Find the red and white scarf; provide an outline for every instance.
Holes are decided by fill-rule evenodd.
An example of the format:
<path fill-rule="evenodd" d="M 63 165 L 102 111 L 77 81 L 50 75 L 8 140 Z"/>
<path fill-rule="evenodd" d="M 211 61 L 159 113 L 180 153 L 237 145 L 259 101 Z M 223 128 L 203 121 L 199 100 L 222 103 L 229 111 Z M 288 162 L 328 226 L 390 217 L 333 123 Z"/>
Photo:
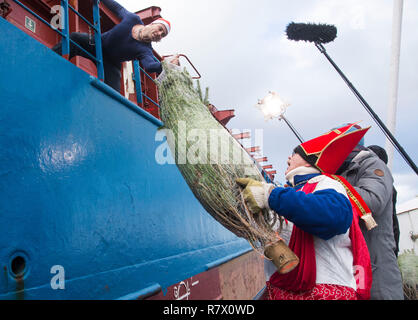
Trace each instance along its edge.
<path fill-rule="evenodd" d="M 267 284 L 270 296 L 274 296 L 271 291 L 275 288 L 301 294 L 311 292 L 316 286 L 316 260 L 313 236 L 305 232 L 294 225 L 291 237 L 289 244 L 289 248 L 299 257 L 300 263 L 294 270 L 287 274 L 274 273 Z M 357 284 L 357 289 L 356 291 L 358 299 L 366 300 L 370 299 L 370 291 L 372 279 L 372 273 L 369 252 L 365 241 L 360 229 L 358 222 L 358 214 L 357 210 L 353 205 L 353 221 L 350 229 L 349 236 L 352 244 L 353 262 L 354 266 L 363 268 L 364 272 L 364 280 Z M 306 183 L 301 190 L 307 194 L 312 193 L 316 190 L 317 183 Z"/>

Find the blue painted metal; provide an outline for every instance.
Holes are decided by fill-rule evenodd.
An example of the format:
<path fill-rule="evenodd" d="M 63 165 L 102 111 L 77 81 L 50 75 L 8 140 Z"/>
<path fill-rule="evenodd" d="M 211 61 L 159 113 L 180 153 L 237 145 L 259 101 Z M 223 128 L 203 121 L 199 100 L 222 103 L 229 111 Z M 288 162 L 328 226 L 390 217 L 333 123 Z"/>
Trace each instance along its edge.
<path fill-rule="evenodd" d="M 272 181 L 270 177 L 265 171 L 260 168 L 260 170 L 263 176 L 267 183 L 274 183 L 274 181 Z"/>
<path fill-rule="evenodd" d="M 253 299 L 254 300 L 260 300 L 263 296 L 264 295 L 266 290 L 267 290 L 267 288 L 265 285 L 255 296 Z"/>
<path fill-rule="evenodd" d="M 153 81 L 155 80 L 142 68 L 137 60 L 135 60 L 134 63 L 134 70 L 136 85 L 137 101 L 142 104 L 143 102 L 142 96 L 146 98 L 155 105 L 160 109 L 160 105 L 152 99 L 142 92 L 141 80 L 140 79 L 141 72 L 146 76 Z"/>
<path fill-rule="evenodd" d="M 153 285 L 135 292 L 119 298 L 115 300 L 142 300 L 147 298 L 158 293 L 162 290 L 162 287 L 158 284 L 153 284 Z"/>
<path fill-rule="evenodd" d="M 91 85 L 92 85 L 105 93 L 109 96 L 115 99 L 121 103 L 125 105 L 140 115 L 154 124 L 159 127 L 163 127 L 163 123 L 152 115 L 130 101 L 126 99 L 126 98 L 109 86 L 104 83 L 99 81 L 95 78 L 94 77 L 90 77 L 90 81 Z"/>
<path fill-rule="evenodd" d="M 247 248 L 243 250 L 221 258 L 207 264 L 206 265 L 206 270 L 209 270 L 217 267 L 227 262 L 245 254 L 251 251 L 253 249 L 251 248 Z"/>
<path fill-rule="evenodd" d="M 135 85 L 136 89 L 137 103 L 142 105 L 143 101 L 142 96 L 142 87 L 141 83 L 140 68 L 138 59 L 133 61 L 134 75 Z"/>
<path fill-rule="evenodd" d="M 119 95 L 112 95 L 110 89 L 26 34 L 0 17 L 0 31 L 3 39 L 0 43 L 0 104 L 0 267 L 0 299 L 118 299 L 157 284 L 164 288 L 205 271 L 209 263 L 232 256 L 249 248 L 248 242 L 233 235 L 212 218 L 195 198 L 175 165 L 159 165 L 155 160 L 155 153 L 161 142 L 156 141 L 155 136 L 162 123 Z M 53 289 L 54 274 L 50 271 L 55 266 L 62 266 L 65 271 L 65 289 Z M 25 261 L 21 276 L 12 271 L 16 257 L 20 257 Z"/>
<path fill-rule="evenodd" d="M 146 76 L 151 80 L 154 81 L 154 79 L 141 67 L 140 67 L 139 63 L 138 66 L 139 68 L 145 75 Z"/>
<path fill-rule="evenodd" d="M 70 38 L 69 40 L 71 43 L 72 44 L 76 46 L 86 54 L 92 59 L 97 62 L 96 63 L 96 64 L 100 62 L 99 61 L 95 56 L 91 54 L 83 48 L 78 44 L 72 40 Z M 64 52 L 63 55 L 64 57 Z"/>
<path fill-rule="evenodd" d="M 93 3 L 93 18 L 94 22 L 95 38 L 96 59 L 97 72 L 98 78 L 102 81 L 104 81 L 104 74 L 103 59 L 102 48 L 101 37 L 100 16 L 100 11 L 99 6 L 100 0 L 94 0 Z"/>
<path fill-rule="evenodd" d="M 70 37 L 69 22 L 68 1 L 66 0 L 61 0 L 61 4 L 63 17 L 63 21 L 62 25 L 63 29 L 63 34 L 65 35 L 62 39 L 62 55 L 67 58 L 69 57 L 70 51 Z"/>
<path fill-rule="evenodd" d="M 143 93 L 142 94 L 142 95 L 155 105 L 160 108 L 160 105 L 157 103 L 152 99 Z"/>

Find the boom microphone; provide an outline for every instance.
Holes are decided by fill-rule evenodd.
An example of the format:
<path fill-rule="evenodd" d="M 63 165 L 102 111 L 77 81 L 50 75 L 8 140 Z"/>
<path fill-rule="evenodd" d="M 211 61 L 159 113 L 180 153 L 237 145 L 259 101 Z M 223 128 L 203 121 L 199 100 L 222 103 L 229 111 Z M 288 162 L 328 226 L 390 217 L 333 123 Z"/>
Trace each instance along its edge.
<path fill-rule="evenodd" d="M 389 141 L 396 149 L 418 176 L 418 167 L 406 152 L 387 127 L 357 90 L 331 58 L 322 44 L 331 42 L 337 37 L 337 30 L 335 26 L 326 24 L 298 23 L 291 22 L 286 29 L 288 40 L 313 42 L 318 49 L 328 60 L 343 79 L 353 93 L 383 132 Z"/>
<path fill-rule="evenodd" d="M 287 26 L 286 31 L 288 39 L 296 41 L 304 41 L 318 43 L 328 43 L 333 41 L 337 36 L 337 29 L 335 26 L 326 24 L 300 23 L 296 23 L 292 22 Z"/>

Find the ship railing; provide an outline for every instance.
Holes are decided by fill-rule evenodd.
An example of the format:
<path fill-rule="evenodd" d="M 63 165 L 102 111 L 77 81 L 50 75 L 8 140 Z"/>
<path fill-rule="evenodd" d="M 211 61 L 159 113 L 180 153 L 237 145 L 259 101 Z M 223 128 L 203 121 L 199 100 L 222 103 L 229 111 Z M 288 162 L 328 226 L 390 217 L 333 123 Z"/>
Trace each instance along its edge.
<path fill-rule="evenodd" d="M 153 78 L 142 68 L 137 60 L 135 60 L 134 62 L 133 60 L 134 72 L 134 78 L 136 85 L 136 92 L 138 105 L 143 103 L 143 98 L 145 98 L 151 102 L 159 108 L 160 108 L 160 105 L 152 99 L 145 94 L 142 90 L 141 81 L 141 73 L 142 73 L 152 81 L 154 82 L 156 80 Z M 191 78 L 194 79 L 200 79 L 201 77 L 200 73 L 199 72 L 186 55 L 182 54 L 178 54 L 179 57 L 184 57 L 188 62 L 194 70 L 196 72 L 197 76 Z M 167 57 L 169 57 L 172 55 L 162 56 L 163 59 Z M 158 62 L 159 62 L 158 58 L 153 58 Z"/>
<path fill-rule="evenodd" d="M 12 0 L 17 4 L 33 15 L 45 24 L 62 36 L 62 56 L 69 60 L 70 50 L 70 45 L 74 45 L 85 53 L 96 62 L 97 72 L 97 76 L 99 80 L 104 81 L 104 74 L 102 50 L 101 39 L 100 14 L 99 4 L 101 0 L 93 0 L 93 24 L 91 23 L 69 4 L 67 0 L 61 0 L 61 10 L 60 14 L 62 13 L 64 17 L 60 17 L 60 22 L 63 21 L 59 27 L 54 26 L 18 0 Z M 70 39 L 69 18 L 69 10 L 73 11 L 78 16 L 94 30 L 95 42 L 96 56 L 94 56 L 88 52 L 74 41 Z M 59 30 L 61 27 L 62 31 Z"/>
<path fill-rule="evenodd" d="M 145 75 L 147 77 L 152 81 L 154 82 L 156 80 L 150 76 L 140 65 L 138 60 L 134 60 L 133 62 L 134 70 L 134 78 L 136 86 L 136 90 L 137 100 L 138 104 L 143 104 L 143 98 L 145 98 L 155 105 L 160 109 L 160 105 L 151 98 L 146 95 L 142 90 L 141 79 L 141 73 Z"/>

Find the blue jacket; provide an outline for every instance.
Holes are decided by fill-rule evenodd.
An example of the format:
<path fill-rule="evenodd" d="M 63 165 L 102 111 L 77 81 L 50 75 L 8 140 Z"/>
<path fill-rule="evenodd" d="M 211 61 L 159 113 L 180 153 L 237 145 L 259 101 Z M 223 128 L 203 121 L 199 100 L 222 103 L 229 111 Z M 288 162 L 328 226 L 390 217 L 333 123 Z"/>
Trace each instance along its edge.
<path fill-rule="evenodd" d="M 333 189 L 327 189 L 316 191 L 310 194 L 306 194 L 303 192 L 298 192 L 308 181 L 319 174 L 309 174 L 307 175 L 295 176 L 294 181 L 296 187 L 282 188 L 280 187 L 273 190 L 269 197 L 269 206 L 279 215 L 294 223 L 298 227 L 304 231 L 325 240 L 327 240 L 337 235 L 346 233 L 352 222 L 353 216 L 351 203 L 347 197 Z"/>
<path fill-rule="evenodd" d="M 133 38 L 131 33 L 133 26 L 140 24 L 144 25 L 140 17 L 135 14 L 128 11 L 115 1 L 111 0 L 102 0 L 102 2 L 120 18 L 121 22 L 102 35 L 102 44 L 104 55 L 115 63 L 119 63 L 138 59 L 147 72 L 162 72 L 162 67 L 160 62 L 156 60 L 153 54 L 153 49 L 150 43 L 141 42 Z"/>

